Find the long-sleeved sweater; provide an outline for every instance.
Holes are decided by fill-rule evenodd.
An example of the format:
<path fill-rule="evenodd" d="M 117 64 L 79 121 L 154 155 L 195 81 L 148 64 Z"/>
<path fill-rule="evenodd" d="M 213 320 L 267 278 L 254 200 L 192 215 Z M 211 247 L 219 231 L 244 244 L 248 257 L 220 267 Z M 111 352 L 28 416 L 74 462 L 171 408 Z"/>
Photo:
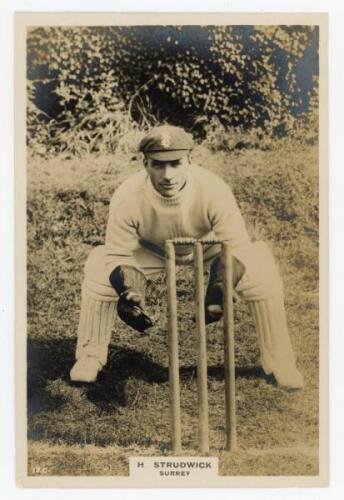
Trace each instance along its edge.
<path fill-rule="evenodd" d="M 211 236 L 229 241 L 233 253 L 242 246 L 246 246 L 250 241 L 243 219 L 235 199 L 229 187 L 223 180 L 213 173 L 201 167 L 192 164 L 188 167 L 187 180 L 185 186 L 175 197 L 169 198 L 161 196 L 154 188 L 147 172 L 143 170 L 131 176 L 115 191 L 110 203 L 109 216 L 106 234 L 105 250 L 106 256 L 106 267 L 109 274 L 118 265 L 133 265 L 138 267 L 134 255 L 135 251 L 144 246 L 163 256 L 165 240 L 174 238 L 183 237 L 201 238 Z M 190 253 L 190 247 L 178 246 L 176 250 L 177 255 L 182 256 Z"/>

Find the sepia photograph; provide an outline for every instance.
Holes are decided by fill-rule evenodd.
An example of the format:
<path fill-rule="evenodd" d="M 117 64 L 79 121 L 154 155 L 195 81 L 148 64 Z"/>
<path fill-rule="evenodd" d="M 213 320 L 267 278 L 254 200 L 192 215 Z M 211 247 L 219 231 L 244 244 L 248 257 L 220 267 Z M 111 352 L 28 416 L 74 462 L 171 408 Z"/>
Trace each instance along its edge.
<path fill-rule="evenodd" d="M 323 135 L 327 125 L 326 14 L 225 15 L 217 14 L 22 14 L 16 16 L 16 87 L 17 269 L 23 273 L 17 300 L 24 312 L 17 321 L 17 460 L 17 479 L 25 486 L 87 485 L 136 486 L 197 486 L 302 485 L 326 485 L 328 464 L 327 383 L 327 305 L 321 293 L 327 294 L 326 255 L 319 250 L 326 244 L 326 229 L 320 222 L 327 213 L 327 150 Z"/>

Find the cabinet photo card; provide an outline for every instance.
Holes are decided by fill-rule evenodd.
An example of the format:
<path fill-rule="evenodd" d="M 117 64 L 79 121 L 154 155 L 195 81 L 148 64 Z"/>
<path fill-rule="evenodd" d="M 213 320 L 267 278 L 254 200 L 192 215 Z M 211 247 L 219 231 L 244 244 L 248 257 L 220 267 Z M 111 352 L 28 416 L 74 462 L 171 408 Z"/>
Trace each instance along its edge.
<path fill-rule="evenodd" d="M 24 487 L 170 487 L 325 486 L 328 480 L 327 175 L 327 14 L 234 14 L 16 13 L 15 107 L 16 125 L 16 252 L 17 482 Z"/>

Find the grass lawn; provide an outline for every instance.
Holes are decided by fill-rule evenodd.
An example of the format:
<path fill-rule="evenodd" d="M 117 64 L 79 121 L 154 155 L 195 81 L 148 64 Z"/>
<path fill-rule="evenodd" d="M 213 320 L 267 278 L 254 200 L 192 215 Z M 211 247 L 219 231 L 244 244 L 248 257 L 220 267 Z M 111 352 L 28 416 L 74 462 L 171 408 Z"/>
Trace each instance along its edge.
<path fill-rule="evenodd" d="M 92 246 L 103 244 L 109 200 L 114 190 L 127 176 L 141 168 L 139 160 L 106 156 L 80 159 L 30 159 L 28 166 L 28 467 L 29 475 L 128 475 L 128 457 L 134 455 L 166 455 L 170 454 L 167 340 L 166 335 L 166 289 L 163 275 L 149 282 L 148 306 L 157 323 L 147 334 L 139 334 L 118 321 L 113 335 L 108 362 L 95 385 L 84 387 L 71 386 L 68 372 L 73 364 L 83 265 Z M 267 382 L 260 367 L 257 337 L 245 303 L 237 302 L 235 309 L 237 412 L 239 452 L 233 455 L 225 451 L 223 345 L 220 325 L 211 325 L 208 329 L 209 394 L 211 455 L 218 456 L 221 475 L 318 475 L 318 267 L 317 184 L 318 152 L 316 146 L 283 143 L 271 151 L 243 150 L 232 153 L 212 152 L 200 145 L 194 153 L 195 161 L 219 174 L 231 184 L 253 239 L 266 239 L 278 261 L 285 286 L 285 297 L 289 326 L 300 369 L 305 376 L 306 386 L 302 392 L 288 393 Z M 193 315 L 192 269 L 179 268 L 177 279 L 179 307 L 182 422 L 184 451 L 187 456 L 197 453 L 197 413 L 196 360 Z"/>

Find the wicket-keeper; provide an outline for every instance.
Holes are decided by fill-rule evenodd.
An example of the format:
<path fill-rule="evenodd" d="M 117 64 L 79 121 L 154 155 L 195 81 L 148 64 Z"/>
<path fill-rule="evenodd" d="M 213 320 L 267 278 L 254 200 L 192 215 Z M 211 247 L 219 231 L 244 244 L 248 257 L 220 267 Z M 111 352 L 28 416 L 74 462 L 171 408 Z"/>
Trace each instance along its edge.
<path fill-rule="evenodd" d="M 248 302 L 259 338 L 261 361 L 265 374 L 273 374 L 279 386 L 289 389 L 300 389 L 303 385 L 303 377 L 298 370 L 287 326 L 281 278 L 270 250 L 264 242 L 251 242 L 238 206 L 229 186 L 220 178 L 209 170 L 191 163 L 190 154 L 193 148 L 193 138 L 181 128 L 164 125 L 153 129 L 141 141 L 139 149 L 143 154 L 143 169 L 126 180 L 114 193 L 110 205 L 105 245 L 94 248 L 89 255 L 85 268 L 76 352 L 76 362 L 70 373 L 71 380 L 90 383 L 95 381 L 99 372 L 107 362 L 108 348 L 114 323 L 117 315 L 135 330 L 142 331 L 152 326 L 150 311 L 145 308 L 145 288 L 146 278 L 164 271 L 164 245 L 166 240 L 181 237 L 202 239 L 217 238 L 229 241 L 233 258 L 233 284 L 237 294 Z M 205 299 L 206 323 L 217 321 L 222 317 L 223 302 L 220 251 L 219 245 L 204 246 L 204 259 L 210 263 L 210 276 Z M 177 263 L 181 265 L 192 262 L 192 246 L 176 246 Z"/>

